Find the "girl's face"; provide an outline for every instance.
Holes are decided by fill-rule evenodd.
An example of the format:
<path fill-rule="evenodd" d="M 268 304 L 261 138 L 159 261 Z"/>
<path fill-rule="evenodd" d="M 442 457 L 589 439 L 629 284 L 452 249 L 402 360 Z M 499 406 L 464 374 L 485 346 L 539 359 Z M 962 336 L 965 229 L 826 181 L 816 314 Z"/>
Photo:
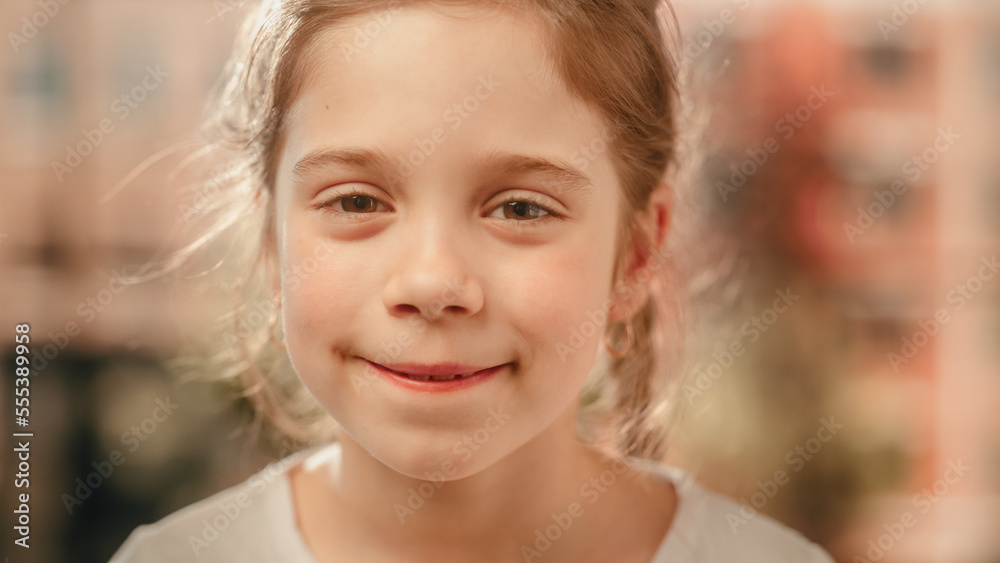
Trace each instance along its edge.
<path fill-rule="evenodd" d="M 573 419 L 579 392 L 595 361 L 611 292 L 620 187 L 607 154 L 593 151 L 605 131 L 600 117 L 568 92 L 545 53 L 537 26 L 507 13 L 456 12 L 457 8 L 406 7 L 357 17 L 321 33 L 307 59 L 302 93 L 290 110 L 276 178 L 277 217 L 284 331 L 289 355 L 304 384 L 351 437 L 385 465 L 412 477 L 458 478 L 476 473 L 546 432 L 573 440 L 572 425 L 553 423 Z M 493 372 L 451 382 L 421 381 L 377 368 L 375 363 L 409 374 L 436 369 L 450 375 L 500 366 Z"/>

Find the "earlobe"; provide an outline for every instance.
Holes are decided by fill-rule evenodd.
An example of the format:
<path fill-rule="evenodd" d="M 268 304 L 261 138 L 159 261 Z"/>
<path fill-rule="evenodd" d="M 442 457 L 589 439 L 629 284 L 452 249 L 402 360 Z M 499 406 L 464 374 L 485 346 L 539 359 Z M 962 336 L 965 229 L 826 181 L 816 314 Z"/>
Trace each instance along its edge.
<path fill-rule="evenodd" d="M 636 231 L 625 249 L 628 258 L 624 264 L 624 272 L 620 279 L 615 283 L 612 298 L 612 306 L 609 312 L 609 316 L 613 321 L 621 322 L 630 318 L 644 306 L 648 298 L 649 292 L 648 288 L 649 272 L 642 274 L 648 265 L 648 244 L 641 233 Z"/>
<path fill-rule="evenodd" d="M 649 299 L 649 289 L 647 284 L 632 283 L 625 286 L 625 294 L 614 299 L 613 303 L 609 311 L 609 318 L 615 322 L 623 322 L 629 319 L 639 312 Z"/>

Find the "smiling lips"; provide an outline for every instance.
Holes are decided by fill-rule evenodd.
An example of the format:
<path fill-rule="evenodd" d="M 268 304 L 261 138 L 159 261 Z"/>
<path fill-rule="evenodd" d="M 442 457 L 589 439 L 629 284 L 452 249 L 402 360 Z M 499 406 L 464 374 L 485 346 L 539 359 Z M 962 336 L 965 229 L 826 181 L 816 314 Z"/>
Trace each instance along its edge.
<path fill-rule="evenodd" d="M 381 367 L 407 378 L 418 381 L 450 381 L 456 379 L 462 379 L 493 368 L 491 367 L 478 367 L 452 363 L 448 364 L 421 364 L 408 363 L 400 364 L 381 365 Z"/>
<path fill-rule="evenodd" d="M 441 382 L 465 379 L 491 371 L 503 366 L 481 367 L 454 363 L 434 364 L 424 364 L 406 363 L 383 365 L 365 360 L 373 366 L 410 380 L 421 381 Z"/>

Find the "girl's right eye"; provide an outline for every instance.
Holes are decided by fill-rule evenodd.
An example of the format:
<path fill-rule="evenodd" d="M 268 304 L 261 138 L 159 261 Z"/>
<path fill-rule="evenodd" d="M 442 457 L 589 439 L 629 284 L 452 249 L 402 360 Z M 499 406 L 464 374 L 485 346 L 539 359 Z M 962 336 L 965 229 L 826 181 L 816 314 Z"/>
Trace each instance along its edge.
<path fill-rule="evenodd" d="M 380 204 L 385 211 L 389 207 L 377 198 L 359 190 L 352 190 L 351 192 L 335 196 L 316 205 L 315 209 L 326 211 L 339 215 L 360 215 L 371 214 L 379 210 Z"/>

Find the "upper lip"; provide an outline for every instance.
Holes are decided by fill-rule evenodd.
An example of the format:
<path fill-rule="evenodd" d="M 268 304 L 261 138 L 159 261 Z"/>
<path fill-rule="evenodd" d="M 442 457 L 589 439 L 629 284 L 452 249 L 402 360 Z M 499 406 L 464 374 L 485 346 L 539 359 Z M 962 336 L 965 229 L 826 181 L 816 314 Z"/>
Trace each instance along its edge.
<path fill-rule="evenodd" d="M 454 363 L 427 364 L 409 363 L 398 363 L 396 364 L 376 364 L 393 371 L 410 375 L 429 376 L 459 375 L 472 373 L 492 368 L 497 366 L 476 366 Z"/>

